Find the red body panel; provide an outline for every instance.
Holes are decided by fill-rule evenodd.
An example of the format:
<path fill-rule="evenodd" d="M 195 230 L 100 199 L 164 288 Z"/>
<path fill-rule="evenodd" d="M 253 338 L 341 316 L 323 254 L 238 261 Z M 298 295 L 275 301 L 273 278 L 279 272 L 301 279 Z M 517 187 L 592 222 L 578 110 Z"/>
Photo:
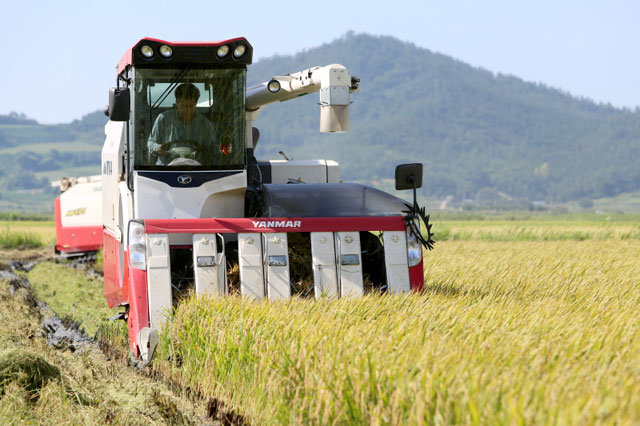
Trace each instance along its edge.
<path fill-rule="evenodd" d="M 175 46 L 219 46 L 239 40 L 247 40 L 243 37 L 239 37 L 221 41 L 215 42 L 171 42 L 163 40 L 148 37 L 144 37 L 146 38 L 141 39 L 133 45 L 134 47 L 143 40 L 147 40 L 165 44 L 172 47 Z M 118 74 L 122 73 L 126 68 L 128 66 L 132 64 L 132 48 L 128 49 L 119 62 L 118 67 Z"/>
<path fill-rule="evenodd" d="M 113 236 L 104 231 L 104 258 L 103 267 L 105 296 L 109 307 L 112 308 L 121 304 L 128 302 L 128 282 L 123 275 L 126 275 L 126 264 L 121 267 L 121 263 L 120 242 Z M 120 273 L 124 268 L 125 274 Z"/>
<path fill-rule="evenodd" d="M 411 290 L 419 292 L 423 290 L 424 286 L 424 279 L 423 260 L 421 260 L 419 264 L 415 266 L 409 268 L 409 278 Z"/>
<path fill-rule="evenodd" d="M 121 269 L 121 246 L 119 240 L 105 231 L 104 236 L 104 279 L 105 297 L 110 308 L 123 304 L 129 304 L 128 321 L 130 347 L 136 356 L 140 356 L 136 341 L 139 331 L 143 328 L 149 326 L 149 318 L 147 284 L 147 272 L 131 267 L 129 263 L 129 251 L 125 250 L 122 257 L 124 261 Z"/>
<path fill-rule="evenodd" d="M 57 197 L 54 204 L 56 225 L 56 250 L 60 252 L 69 254 L 86 252 L 99 250 L 102 245 L 102 226 L 91 226 L 63 227 L 62 223 L 60 203 L 60 197 Z"/>
<path fill-rule="evenodd" d="M 405 230 L 405 224 L 402 216 L 385 216 L 381 217 L 319 217 L 291 218 L 239 218 L 217 219 L 145 219 L 145 233 L 224 233 L 257 232 L 263 233 L 274 232 L 329 232 L 352 231 L 394 231 Z"/>
<path fill-rule="evenodd" d="M 140 330 L 145 327 L 149 327 L 149 314 L 148 301 L 147 278 L 147 272 L 129 266 L 129 257 L 127 250 L 126 255 L 128 285 L 129 293 L 129 314 L 128 318 L 129 336 L 130 347 L 136 357 L 139 357 L 139 350 L 136 339 Z"/>

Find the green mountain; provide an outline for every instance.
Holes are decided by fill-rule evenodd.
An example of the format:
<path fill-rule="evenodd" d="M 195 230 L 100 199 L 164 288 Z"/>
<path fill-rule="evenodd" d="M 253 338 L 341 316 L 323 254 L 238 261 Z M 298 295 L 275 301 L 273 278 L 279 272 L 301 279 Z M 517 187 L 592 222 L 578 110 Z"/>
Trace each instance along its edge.
<path fill-rule="evenodd" d="M 454 196 L 459 199 L 498 196 L 517 199 L 558 201 L 609 196 L 640 189 L 640 109 L 634 112 L 597 104 L 539 84 L 527 83 L 513 76 L 497 75 L 391 37 L 348 34 L 339 40 L 292 56 L 280 56 L 261 61 L 252 67 L 249 80 L 254 83 L 274 75 L 300 70 L 312 64 L 341 63 L 362 80 L 360 92 L 352 96 L 351 132 L 341 135 L 326 135 L 317 133 L 319 118 L 316 96 L 268 107 L 256 122 L 263 136 L 259 148 L 272 156 L 282 149 L 289 157 L 302 158 L 311 156 L 336 159 L 341 165 L 341 175 L 347 180 L 381 181 L 393 177 L 393 166 L 403 162 L 423 162 L 425 166 L 423 195 L 434 197 Z"/>
<path fill-rule="evenodd" d="M 340 63 L 361 79 L 360 91 L 352 96 L 350 132 L 345 134 L 319 134 L 318 94 L 268 106 L 255 123 L 262 133 L 257 152 L 258 159 L 279 158 L 278 151 L 284 151 L 290 159 L 327 158 L 339 161 L 343 180 L 367 182 L 386 189 L 391 188 L 395 165 L 406 162 L 421 162 L 425 165 L 422 195 L 431 198 L 473 199 L 482 204 L 519 203 L 535 200 L 562 201 L 604 197 L 640 190 L 640 110 L 632 111 L 595 103 L 546 86 L 472 67 L 454 59 L 392 38 L 350 33 L 336 41 L 289 56 L 276 56 L 259 61 L 248 69 L 249 85 L 317 65 Z M 47 181 L 63 175 L 98 174 L 105 118 L 100 110 L 68 124 L 41 125 L 19 113 L 0 117 L 0 191 L 0 209 L 33 207 L 24 193 L 44 191 L 43 200 L 52 198 Z"/>

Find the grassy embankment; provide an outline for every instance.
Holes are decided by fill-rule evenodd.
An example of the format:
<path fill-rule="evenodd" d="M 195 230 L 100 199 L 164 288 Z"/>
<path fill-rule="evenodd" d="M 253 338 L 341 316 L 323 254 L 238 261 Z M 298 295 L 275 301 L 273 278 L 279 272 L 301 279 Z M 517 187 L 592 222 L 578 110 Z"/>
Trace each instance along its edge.
<path fill-rule="evenodd" d="M 368 297 L 357 300 L 294 300 L 286 303 L 250 302 L 235 297 L 215 301 L 194 299 L 182 304 L 168 327 L 153 368 L 212 397 L 220 397 L 256 423 L 267 421 L 329 423 L 565 423 L 640 423 L 640 314 L 636 313 L 640 297 L 638 285 L 640 241 L 624 235 L 637 229 L 635 219 L 608 224 L 589 220 L 566 223 L 501 222 L 483 220 L 446 222 L 453 233 L 469 228 L 510 235 L 508 229 L 521 226 L 538 230 L 538 241 L 475 238 L 438 242 L 435 250 L 426 254 L 426 294 L 394 297 Z M 29 275 L 36 286 L 46 280 L 52 264 L 44 264 Z M 70 316 L 81 317 L 78 305 L 95 296 L 86 293 L 81 301 L 70 296 Z M 55 300 L 44 291 L 38 290 L 47 300 Z M 548 241 L 546 235 L 556 235 L 555 241 Z"/>
<path fill-rule="evenodd" d="M 0 279 L 0 382 L 0 419 L 3 424 L 183 424 L 202 423 L 206 418 L 206 407 L 193 407 L 189 400 L 175 395 L 166 386 L 123 366 L 123 359 L 111 359 L 94 345 L 85 345 L 73 351 L 53 349 L 47 345 L 42 333 L 43 309 L 38 306 L 35 299 L 20 285 L 12 285 Z M 56 284 L 60 293 L 77 294 L 78 287 L 83 287 L 84 298 L 77 298 L 69 308 L 69 317 L 82 318 L 88 307 L 100 299 L 101 283 L 96 280 L 83 280 L 81 271 L 57 269 L 55 264 L 46 264 L 40 268 L 48 272 L 41 277 Z M 85 318 L 88 330 L 92 330 L 105 309 L 96 309 L 92 318 Z M 55 295 L 45 291 L 41 295 L 55 304 Z M 34 277 L 38 277 L 41 271 L 35 270 Z"/>

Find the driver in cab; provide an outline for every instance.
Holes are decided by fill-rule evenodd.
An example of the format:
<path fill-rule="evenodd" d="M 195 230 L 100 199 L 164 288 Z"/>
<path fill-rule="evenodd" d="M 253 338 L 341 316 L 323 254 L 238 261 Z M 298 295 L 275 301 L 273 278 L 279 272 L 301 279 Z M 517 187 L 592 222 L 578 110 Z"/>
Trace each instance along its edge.
<path fill-rule="evenodd" d="M 201 93 L 196 86 L 190 83 L 179 85 L 175 91 L 176 109 L 166 111 L 157 117 L 148 140 L 148 147 L 152 164 L 155 156 L 157 159 L 154 165 L 201 165 L 194 159 L 196 151 L 201 158 L 205 154 L 211 155 L 216 151 L 214 147 L 216 140 L 213 127 L 205 117 L 196 113 L 196 105 Z"/>

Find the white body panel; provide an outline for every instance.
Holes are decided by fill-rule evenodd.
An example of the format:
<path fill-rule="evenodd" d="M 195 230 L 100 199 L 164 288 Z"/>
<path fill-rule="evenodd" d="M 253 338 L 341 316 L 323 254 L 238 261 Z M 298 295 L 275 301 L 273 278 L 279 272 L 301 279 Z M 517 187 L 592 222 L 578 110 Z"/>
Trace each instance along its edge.
<path fill-rule="evenodd" d="M 388 288 L 389 293 L 410 292 L 410 286 L 407 253 L 406 231 L 386 231 L 383 235 L 383 239 Z"/>
<path fill-rule="evenodd" d="M 134 202 L 137 218 L 211 218 L 244 217 L 244 198 L 246 190 L 246 170 L 235 174 L 207 182 L 198 187 L 188 188 L 176 188 L 159 181 L 144 177 L 134 173 Z"/>
<path fill-rule="evenodd" d="M 285 299 L 289 299 L 291 295 L 287 235 L 286 233 L 272 233 L 270 234 L 265 234 L 265 253 L 267 274 L 267 297 L 272 300 Z M 276 265 L 277 260 L 284 258 L 284 265 Z"/>
<path fill-rule="evenodd" d="M 363 286 L 363 280 L 361 254 L 359 232 L 336 232 L 336 245 L 339 256 L 338 282 L 341 289 L 341 297 L 350 296 L 359 296 L 364 293 Z"/>
<path fill-rule="evenodd" d="M 61 224 L 64 227 L 89 226 L 98 226 L 102 225 L 102 181 L 97 182 L 79 183 L 71 187 L 60 195 L 60 202 Z"/>
<path fill-rule="evenodd" d="M 102 218 L 104 226 L 115 234 L 119 234 L 127 230 L 122 228 L 123 224 L 120 221 L 119 213 L 120 205 L 120 195 L 119 184 L 124 181 L 123 159 L 124 153 L 125 131 L 125 122 L 118 122 L 108 121 L 105 127 L 106 138 L 102 152 L 102 179 L 103 183 L 102 200 Z"/>
<path fill-rule="evenodd" d="M 262 234 L 258 233 L 238 233 L 238 248 L 240 275 L 241 295 L 254 299 L 261 299 L 265 297 L 264 275 L 264 271 L 262 243 L 263 239 Z"/>
<path fill-rule="evenodd" d="M 225 260 L 222 254 L 217 252 L 217 238 L 216 234 L 193 234 L 193 257 L 195 288 L 197 294 L 207 294 L 217 296 L 222 296 L 226 294 L 227 290 L 225 285 L 226 279 Z"/>
<path fill-rule="evenodd" d="M 150 325 L 153 329 L 160 330 L 165 322 L 166 318 L 172 307 L 172 296 L 168 234 L 152 234 L 146 236 L 147 258 L 147 281 Z"/>
<path fill-rule="evenodd" d="M 135 218 L 133 208 L 133 199 L 131 191 L 128 188 L 125 181 L 120 182 L 118 187 L 119 191 L 118 205 L 117 205 L 119 229 L 122 231 L 122 235 L 127 235 L 128 231 L 127 227 L 130 220 Z"/>
<path fill-rule="evenodd" d="M 295 180 L 307 183 L 339 183 L 339 178 L 338 163 L 330 160 L 270 160 L 269 163 L 271 167 L 271 183 L 278 184 L 286 184 L 291 180 Z"/>
<path fill-rule="evenodd" d="M 312 232 L 310 236 L 311 242 L 315 297 L 318 298 L 322 296 L 334 297 L 338 297 L 338 282 L 336 268 L 336 260 L 334 234 L 331 232 Z"/>

